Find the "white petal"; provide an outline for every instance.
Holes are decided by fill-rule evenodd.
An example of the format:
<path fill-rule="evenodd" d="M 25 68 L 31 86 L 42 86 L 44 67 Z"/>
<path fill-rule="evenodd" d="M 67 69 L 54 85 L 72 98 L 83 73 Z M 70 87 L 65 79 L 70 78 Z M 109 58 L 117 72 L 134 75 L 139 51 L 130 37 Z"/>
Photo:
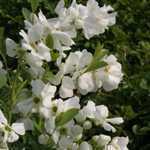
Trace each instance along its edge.
<path fill-rule="evenodd" d="M 99 117 L 106 118 L 108 117 L 109 113 L 108 108 L 104 105 L 98 105 L 100 106 L 96 106 L 96 111 L 99 115 Z"/>
<path fill-rule="evenodd" d="M 112 125 L 108 123 L 104 123 L 103 126 L 103 128 L 107 131 L 117 132 L 116 131 L 116 130 Z"/>
<path fill-rule="evenodd" d="M 43 32 L 43 28 L 41 24 L 36 24 L 32 26 L 33 27 L 29 29 L 28 32 L 29 39 L 31 43 L 34 43 L 41 40 Z"/>
<path fill-rule="evenodd" d="M 41 134 L 38 138 L 38 142 L 41 144 L 45 145 L 48 144 L 49 136 L 46 134 Z"/>
<path fill-rule="evenodd" d="M 58 32 L 54 32 L 52 35 L 54 38 L 55 39 L 59 40 L 62 44 L 66 46 L 70 46 L 74 44 L 74 42 L 69 35 L 63 32 L 57 31 Z"/>
<path fill-rule="evenodd" d="M 19 120 L 16 122 L 22 123 L 20 122 L 24 123 L 25 130 L 28 131 L 32 131 L 34 127 L 33 128 L 33 124 L 34 124 L 32 120 L 28 118 L 24 118 Z"/>
<path fill-rule="evenodd" d="M 46 119 L 44 124 L 45 128 L 48 133 L 52 134 L 55 128 L 55 118 L 53 117 L 49 119 Z"/>
<path fill-rule="evenodd" d="M 73 90 L 71 89 L 66 88 L 62 86 L 61 86 L 59 90 L 59 94 L 61 98 L 66 98 L 74 96 L 73 95 Z"/>
<path fill-rule="evenodd" d="M 79 150 L 92 150 L 93 149 L 91 145 L 87 142 L 82 142 L 80 145 Z"/>
<path fill-rule="evenodd" d="M 33 103 L 32 98 L 29 98 L 29 99 L 19 102 L 16 106 L 16 107 L 18 111 L 19 112 L 23 112 L 21 113 L 26 114 L 30 112 L 31 112 L 31 111 L 33 107 Z"/>
<path fill-rule="evenodd" d="M 39 97 L 45 85 L 43 81 L 38 79 L 37 80 L 33 80 L 31 81 L 32 91 L 33 92 L 35 96 Z"/>
<path fill-rule="evenodd" d="M 48 83 L 48 84 L 45 85 L 41 92 L 41 95 L 43 99 L 45 98 L 49 98 L 50 99 L 54 97 L 56 90 L 56 86 L 53 86 Z"/>
<path fill-rule="evenodd" d="M 70 109 L 80 109 L 79 99 L 80 98 L 76 96 L 71 98 L 70 98 L 65 101 L 64 102 L 64 112 Z"/>
<path fill-rule="evenodd" d="M 12 126 L 11 126 L 14 131 L 15 132 L 20 135 L 24 135 L 25 134 L 25 130 L 24 123 L 13 123 Z"/>
<path fill-rule="evenodd" d="M 78 88 L 81 94 L 84 95 L 85 95 L 90 92 L 94 92 L 98 89 L 97 88 L 94 81 L 93 76 L 94 75 L 90 72 L 88 72 L 83 74 L 79 77 L 78 82 Z"/>
<path fill-rule="evenodd" d="M 115 118 L 106 119 L 106 121 L 111 123 L 114 124 L 120 124 L 124 122 L 123 118 L 119 117 L 115 117 Z"/>
<path fill-rule="evenodd" d="M 17 46 L 17 45 L 12 39 L 8 38 L 6 40 L 6 45 L 7 55 L 11 57 L 15 57 L 17 54 L 17 52 L 15 50 Z"/>
<path fill-rule="evenodd" d="M 16 142 L 19 138 L 19 136 L 13 131 L 11 131 L 8 136 L 7 141 L 10 143 Z"/>
<path fill-rule="evenodd" d="M 0 109 L 0 125 L 1 123 L 4 124 L 2 123 L 7 124 L 7 120 L 4 115 L 2 111 Z"/>
<path fill-rule="evenodd" d="M 64 0 L 60 0 L 57 5 L 55 9 L 55 11 L 59 16 L 65 8 L 64 7 L 65 5 Z"/>

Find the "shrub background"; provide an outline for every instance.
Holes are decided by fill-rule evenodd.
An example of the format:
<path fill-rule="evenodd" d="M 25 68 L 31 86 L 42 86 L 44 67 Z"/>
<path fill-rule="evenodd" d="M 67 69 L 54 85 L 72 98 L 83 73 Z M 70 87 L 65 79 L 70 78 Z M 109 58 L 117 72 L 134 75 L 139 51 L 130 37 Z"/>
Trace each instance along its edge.
<path fill-rule="evenodd" d="M 79 49 L 86 48 L 90 51 L 93 51 L 99 42 L 107 49 L 116 55 L 119 60 L 123 65 L 124 79 L 120 85 L 118 89 L 111 92 L 107 92 L 102 91 L 96 94 L 89 94 L 81 101 L 84 103 L 89 99 L 93 100 L 98 104 L 106 104 L 114 115 L 121 116 L 125 119 L 125 123 L 120 127 L 119 126 L 117 135 L 129 136 L 130 140 L 129 147 L 130 150 L 150 150 L 150 0 L 97 0 L 100 5 L 107 4 L 111 4 L 112 6 L 118 14 L 116 24 L 103 34 L 99 36 L 93 37 L 90 41 L 86 42 L 82 36 L 77 37 L 78 45 L 73 49 Z M 20 29 L 24 28 L 24 17 L 22 11 L 24 7 L 31 11 L 38 12 L 40 8 L 47 17 L 55 16 L 54 9 L 59 0 L 0 0 L 0 53 L 5 53 L 4 38 L 9 37 L 16 41 L 20 40 L 19 31 Z M 44 147 L 39 145 L 37 141 L 38 130 L 28 134 L 20 141 L 16 143 L 11 145 L 11 150 L 20 150 L 24 147 L 30 150 L 40 150 L 38 149 L 46 150 L 51 148 L 49 147 Z M 4 108 L 5 103 L 8 99 L 6 89 L 0 89 L 0 108 Z M 8 65 L 9 69 L 15 69 L 17 66 L 17 60 L 9 58 L 7 58 Z M 65 0 L 66 4 L 67 5 L 71 3 L 71 0 Z M 77 0 L 77 2 L 86 3 L 86 0 Z"/>

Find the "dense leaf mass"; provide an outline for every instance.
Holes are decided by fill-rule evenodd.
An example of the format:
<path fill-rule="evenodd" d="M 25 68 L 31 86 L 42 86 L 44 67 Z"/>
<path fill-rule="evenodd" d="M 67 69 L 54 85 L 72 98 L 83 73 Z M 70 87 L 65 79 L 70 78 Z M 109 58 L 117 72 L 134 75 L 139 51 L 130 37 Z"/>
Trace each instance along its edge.
<path fill-rule="evenodd" d="M 102 90 L 96 94 L 89 94 L 83 97 L 80 103 L 86 103 L 86 100 L 91 100 L 98 104 L 106 104 L 114 115 L 123 117 L 125 121 L 121 127 L 118 126 L 117 135 L 129 136 L 130 141 L 129 144 L 129 149 L 134 150 L 150 150 L 150 77 L 150 0 L 98 0 L 99 4 L 103 7 L 103 3 L 111 5 L 117 13 L 117 23 L 103 34 L 94 37 L 88 41 L 84 39 L 82 35 L 78 35 L 76 41 L 77 45 L 72 48 L 75 50 L 79 48 L 82 49 L 86 48 L 92 52 L 96 49 L 98 42 L 102 43 L 105 48 L 116 54 L 119 61 L 122 65 L 124 74 L 124 78 L 118 89 L 108 93 Z M 8 58 L 4 52 L 4 38 L 9 37 L 16 41 L 20 39 L 19 33 L 20 29 L 24 28 L 24 18 L 28 13 L 28 11 L 39 12 L 40 8 L 47 17 L 55 17 L 54 9 L 58 1 L 59 0 L 0 0 L 0 47 L 1 59 L 7 59 L 7 67 L 4 62 L 4 66 L 11 70 L 12 69 L 20 69 L 19 62 L 15 59 Z M 39 130 L 43 124 L 35 124 L 36 131 L 30 133 L 28 132 L 25 137 L 16 143 L 11 145 L 11 150 L 20 150 L 24 147 L 30 150 L 37 150 L 41 149 L 45 150 L 49 150 L 52 148 L 37 144 L 37 135 L 39 135 Z M 5 104 L 11 105 L 8 100 L 10 95 L 19 91 L 25 82 L 23 82 L 19 77 L 20 75 L 15 72 L 11 72 L 11 77 L 14 81 L 12 89 L 14 89 L 12 93 L 9 91 L 9 87 L 3 88 L 0 91 L 0 107 L 9 118 L 9 111 Z M 0 87 L 5 81 L 2 75 L 0 79 Z M 87 0 L 78 0 L 76 1 L 85 4 Z M 65 0 L 67 6 L 72 2 L 69 0 Z M 51 36 L 46 42 L 51 43 Z M 22 78 L 28 74 L 22 74 Z M 97 131 L 91 131 L 91 135 Z M 23 67 L 21 72 L 25 72 Z"/>

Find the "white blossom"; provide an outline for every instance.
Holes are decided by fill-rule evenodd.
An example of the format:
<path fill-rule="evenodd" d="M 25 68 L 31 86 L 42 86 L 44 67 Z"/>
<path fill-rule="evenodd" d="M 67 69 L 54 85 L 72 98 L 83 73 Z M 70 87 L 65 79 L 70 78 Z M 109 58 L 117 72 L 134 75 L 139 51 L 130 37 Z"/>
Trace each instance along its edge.
<path fill-rule="evenodd" d="M 11 57 L 15 57 L 17 55 L 17 51 L 16 50 L 17 46 L 16 42 L 9 38 L 7 38 L 6 41 L 6 49 L 7 55 Z"/>
<path fill-rule="evenodd" d="M 109 145 L 107 145 L 106 150 L 128 150 L 127 145 L 129 141 L 128 137 L 114 137 Z"/>
<path fill-rule="evenodd" d="M 48 144 L 49 136 L 46 134 L 41 134 L 38 138 L 38 142 L 41 144 L 45 145 Z"/>
<path fill-rule="evenodd" d="M 88 14 L 86 18 L 84 20 L 84 26 L 83 28 L 85 37 L 88 39 L 89 39 L 95 35 L 98 35 L 104 33 L 107 28 L 108 30 L 108 27 L 114 25 L 116 21 L 116 13 L 108 13 L 109 11 L 113 11 L 113 9 L 110 5 L 108 6 L 99 7 L 98 2 L 97 2 L 94 0 L 88 0 L 87 4 L 87 8 Z"/>
<path fill-rule="evenodd" d="M 123 75 L 121 68 L 121 64 L 118 62 L 117 61 L 116 57 L 113 55 L 109 55 L 111 56 L 108 56 L 104 58 L 104 63 L 105 61 L 108 65 L 105 67 L 101 68 L 96 71 L 96 75 L 95 75 L 97 79 L 98 82 L 100 80 L 102 83 L 103 88 L 107 91 L 110 91 L 114 89 L 117 89 L 119 84 L 122 79 Z"/>
<path fill-rule="evenodd" d="M 7 120 L 4 115 L 2 111 L 0 109 L 0 131 L 1 129 L 3 133 L 4 131 L 4 138 L 3 142 L 9 142 L 11 143 L 17 141 L 19 139 L 19 135 L 23 135 L 25 134 L 25 130 L 24 125 L 23 123 L 13 123 L 11 126 L 9 125 Z"/>
<path fill-rule="evenodd" d="M 95 92 L 97 89 L 96 82 L 95 84 L 94 76 L 92 72 L 88 72 L 83 74 L 78 78 L 78 88 L 81 94 L 84 95 L 85 95 L 90 92 Z"/>
<path fill-rule="evenodd" d="M 93 149 L 91 145 L 87 142 L 82 142 L 80 145 L 79 150 L 92 150 Z"/>
<path fill-rule="evenodd" d="M 64 76 L 62 80 L 62 82 L 61 86 L 59 90 L 60 97 L 65 98 L 72 97 L 73 95 L 73 89 L 75 88 L 74 83 L 72 79 L 73 78 L 67 77 L 69 76 Z"/>

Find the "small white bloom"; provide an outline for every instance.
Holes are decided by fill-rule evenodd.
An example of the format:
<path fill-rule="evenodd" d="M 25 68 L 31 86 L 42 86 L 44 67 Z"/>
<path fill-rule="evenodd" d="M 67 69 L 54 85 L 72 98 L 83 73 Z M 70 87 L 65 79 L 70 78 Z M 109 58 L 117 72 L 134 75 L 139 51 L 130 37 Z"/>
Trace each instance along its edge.
<path fill-rule="evenodd" d="M 90 120 L 89 122 L 88 120 L 84 122 L 83 127 L 85 130 L 88 130 L 92 128 L 92 124 Z"/>
<path fill-rule="evenodd" d="M 56 100 L 57 102 L 57 114 L 60 114 L 61 112 L 65 112 L 71 109 L 80 109 L 79 99 L 80 98 L 76 96 L 71 98 L 70 98 L 64 101 L 63 101 L 60 99 Z"/>
<path fill-rule="evenodd" d="M 23 123 L 26 131 L 32 131 L 34 127 L 34 125 L 33 120 L 32 120 L 29 118 L 23 118 L 16 121 L 19 123 L 21 123 L 19 122 Z"/>
<path fill-rule="evenodd" d="M 118 62 L 117 61 L 116 57 L 113 55 L 109 55 L 111 56 L 108 56 L 104 58 L 104 63 L 105 61 L 108 65 L 105 67 L 101 68 L 96 71 L 96 75 L 95 75 L 98 81 L 100 81 L 98 80 L 102 81 L 102 85 L 103 87 L 106 91 L 110 91 L 114 89 L 117 89 L 119 84 L 122 79 L 123 74 L 121 70 L 121 64 Z"/>
<path fill-rule="evenodd" d="M 45 85 L 43 81 L 38 79 L 36 80 L 32 80 L 31 82 L 32 90 L 33 94 L 37 97 L 40 97 L 41 93 L 41 92 L 43 89 Z"/>
<path fill-rule="evenodd" d="M 30 113 L 32 109 L 34 104 L 32 98 L 28 98 L 30 99 L 23 100 L 19 102 L 16 104 L 15 113 L 21 112 L 22 113 L 25 115 L 29 113 L 29 111 Z"/>
<path fill-rule="evenodd" d="M 83 95 L 85 95 L 90 92 L 95 92 L 97 89 L 97 87 L 95 83 L 94 76 L 92 72 L 88 72 L 83 74 L 78 78 L 78 86 L 79 92 Z"/>
<path fill-rule="evenodd" d="M 0 60 L 0 69 L 2 69 L 3 65 L 3 64 Z"/>
<path fill-rule="evenodd" d="M 114 137 L 111 142 L 106 148 L 106 150 L 128 150 L 127 146 L 129 141 L 128 137 Z"/>
<path fill-rule="evenodd" d="M 62 136 L 59 141 L 59 149 L 62 150 L 66 150 L 72 147 L 73 141 L 70 137 L 64 136 Z"/>
<path fill-rule="evenodd" d="M 64 71 L 64 74 L 73 74 L 75 71 L 79 72 L 77 71 L 81 71 L 81 70 L 86 68 L 91 62 L 93 57 L 92 54 L 85 49 L 85 51 L 84 49 L 81 53 L 80 51 L 72 52 L 70 54 L 66 60 L 66 61 L 63 67 Z"/>
<path fill-rule="evenodd" d="M 54 132 L 55 126 L 55 117 L 48 117 L 50 118 L 46 119 L 44 125 L 47 132 L 51 134 Z"/>
<path fill-rule="evenodd" d="M 92 139 L 95 140 L 93 141 L 97 143 L 99 147 L 104 147 L 111 141 L 111 137 L 106 135 L 100 134 L 102 135 L 97 136 L 99 135 L 95 136 L 94 135 Z"/>
<path fill-rule="evenodd" d="M 17 50 L 16 52 L 17 45 L 12 39 L 8 38 L 6 40 L 6 49 L 7 55 L 11 57 L 15 57 L 17 54 Z"/>
<path fill-rule="evenodd" d="M 89 39 L 95 35 L 98 35 L 105 32 L 106 29 L 108 29 L 108 27 L 114 25 L 116 21 L 115 22 L 116 18 L 115 20 L 116 17 L 116 13 L 108 13 L 109 11 L 113 11 L 113 8 L 110 6 L 106 6 L 100 7 L 98 6 L 98 2 L 97 2 L 94 0 L 88 0 L 87 5 L 88 16 L 84 19 L 84 24 L 83 28 L 85 37 L 88 39 Z"/>
<path fill-rule="evenodd" d="M 79 150 L 92 150 L 93 149 L 91 145 L 87 142 L 82 142 L 80 145 Z"/>
<path fill-rule="evenodd" d="M 46 145 L 48 143 L 49 137 L 47 134 L 41 134 L 38 138 L 38 142 L 41 144 Z"/>
<path fill-rule="evenodd" d="M 95 117 L 94 111 L 95 112 L 96 111 L 96 107 L 94 102 L 92 101 L 88 101 L 87 105 L 82 108 L 84 109 L 80 110 L 84 112 L 83 113 L 86 117 L 87 118 L 94 119 Z"/>
<path fill-rule="evenodd" d="M 72 97 L 73 95 L 73 89 L 75 88 L 72 78 L 71 78 L 68 76 L 64 76 L 63 80 L 62 78 L 62 83 L 60 88 L 59 91 L 60 97 L 65 98 Z"/>
<path fill-rule="evenodd" d="M 0 109 L 0 131 L 1 129 L 3 133 L 4 131 L 4 142 L 9 142 L 11 143 L 17 141 L 19 139 L 19 135 L 23 135 L 25 134 L 25 130 L 24 125 L 23 123 L 13 123 L 10 127 L 9 125 L 6 118 L 5 117 L 2 111 Z"/>

